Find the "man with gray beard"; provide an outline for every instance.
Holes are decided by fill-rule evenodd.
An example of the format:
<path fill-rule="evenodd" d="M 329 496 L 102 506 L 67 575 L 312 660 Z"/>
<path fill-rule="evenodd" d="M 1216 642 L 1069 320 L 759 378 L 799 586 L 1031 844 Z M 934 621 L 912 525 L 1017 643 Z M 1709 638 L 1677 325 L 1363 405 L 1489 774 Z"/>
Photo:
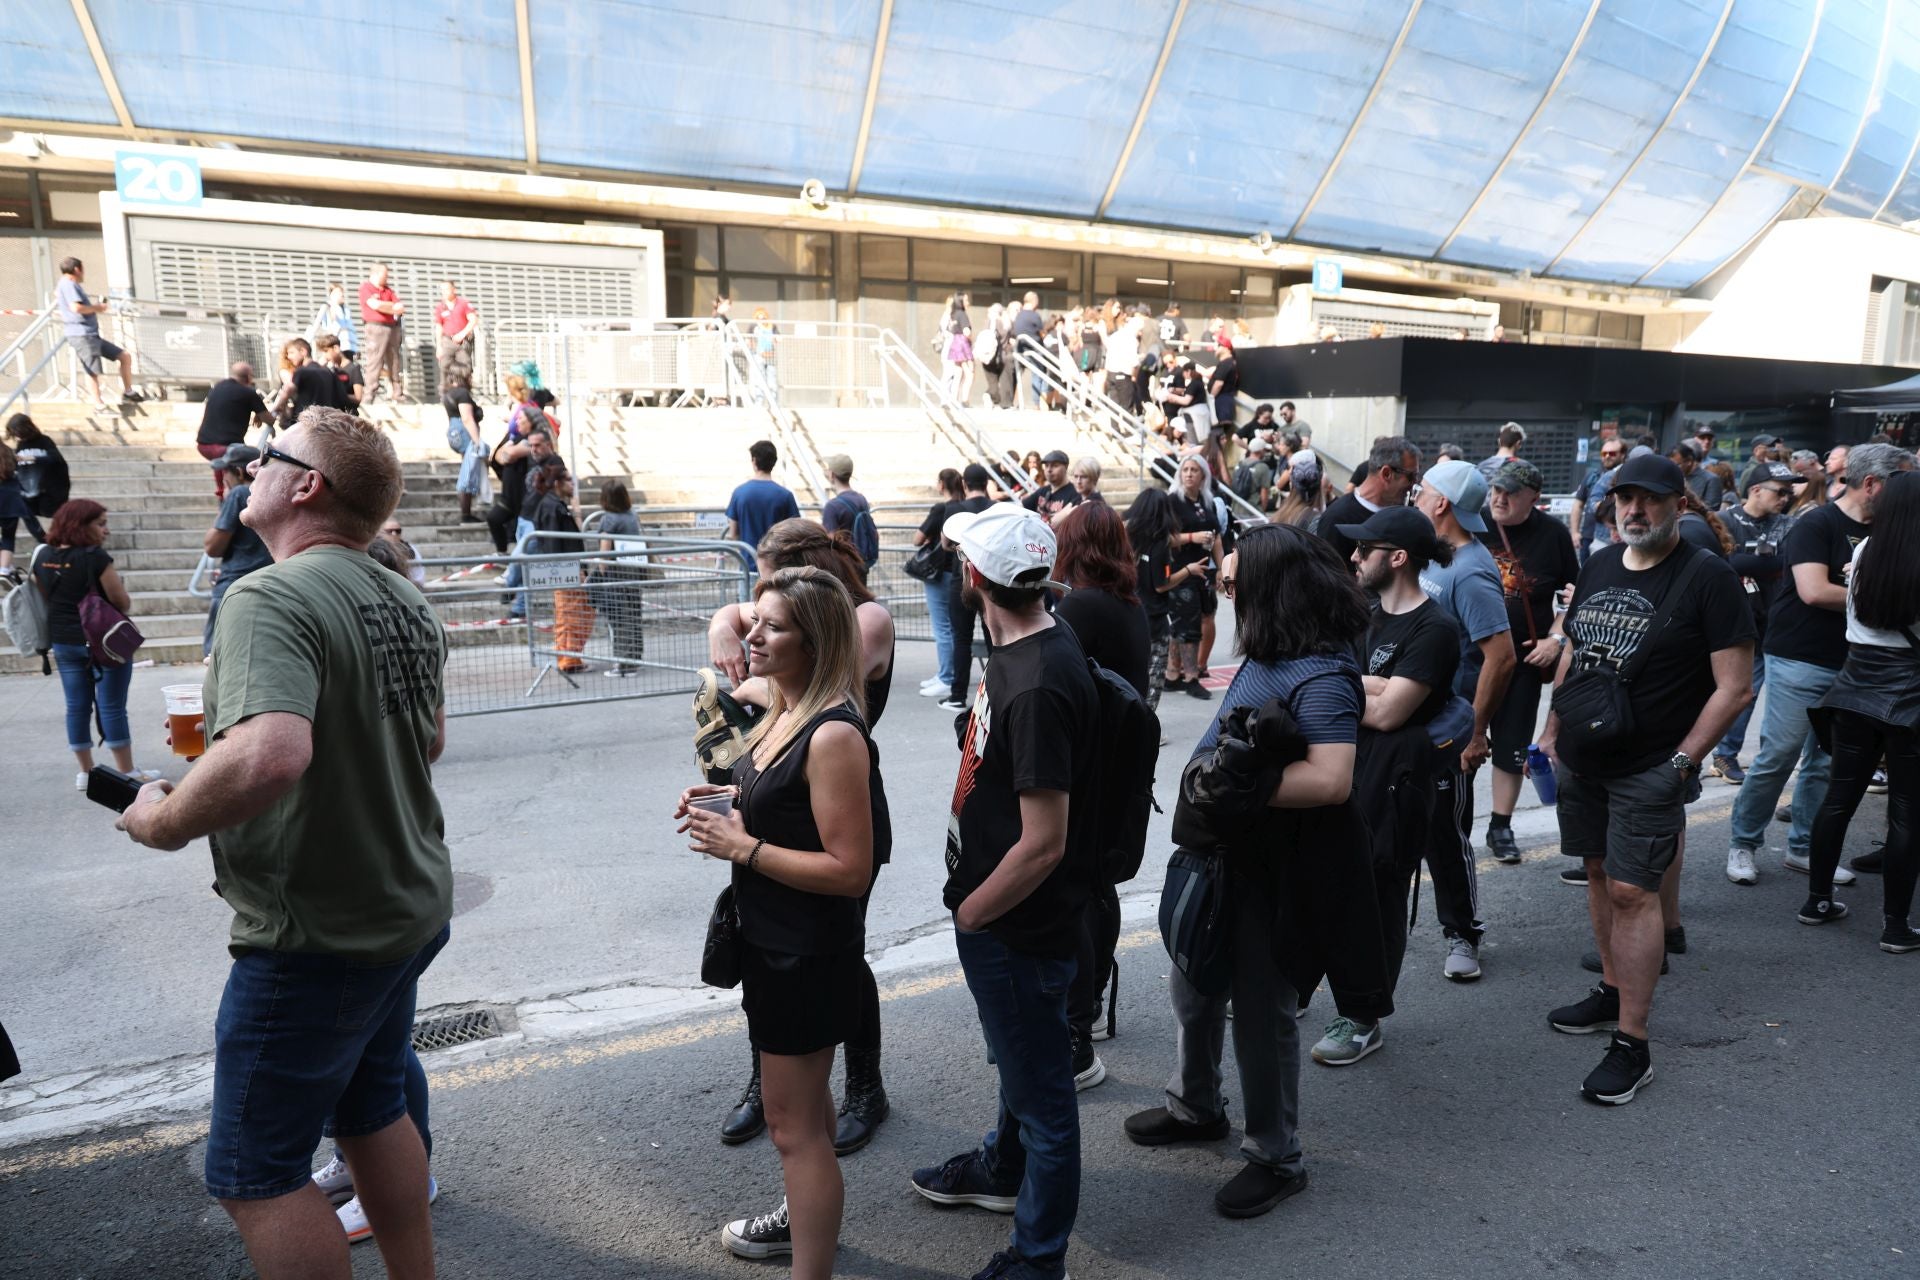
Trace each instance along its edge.
<path fill-rule="evenodd" d="M 1751 657 L 1755 631 L 1739 580 L 1724 559 L 1692 547 L 1677 535 L 1685 478 L 1672 461 L 1650 454 L 1631 458 L 1615 472 L 1611 489 L 1621 541 L 1595 552 L 1579 575 L 1565 627 L 1569 640 L 1556 675 L 1553 709 L 1538 744 L 1556 760 L 1557 812 L 1564 853 L 1582 858 L 1588 875 L 1588 907 L 1602 965 L 1602 981 L 1584 1000 L 1552 1011 L 1549 1025 L 1565 1033 L 1612 1032 L 1606 1056 L 1581 1086 L 1584 1098 L 1605 1105 L 1625 1105 L 1652 1076 L 1647 1023 L 1665 947 L 1659 888 L 1679 852 L 1687 803 L 1700 795 L 1700 762 L 1751 698 Z"/>

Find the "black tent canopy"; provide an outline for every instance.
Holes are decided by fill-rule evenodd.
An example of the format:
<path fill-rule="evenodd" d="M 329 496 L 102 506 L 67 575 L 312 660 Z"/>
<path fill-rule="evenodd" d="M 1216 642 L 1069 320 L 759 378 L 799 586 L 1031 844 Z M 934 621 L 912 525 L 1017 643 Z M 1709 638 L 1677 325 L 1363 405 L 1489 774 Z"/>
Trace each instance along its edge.
<path fill-rule="evenodd" d="M 1903 380 L 1879 386 L 1836 391 L 1832 394 L 1831 407 L 1835 412 L 1867 412 L 1883 414 L 1920 413 L 1920 373 Z"/>

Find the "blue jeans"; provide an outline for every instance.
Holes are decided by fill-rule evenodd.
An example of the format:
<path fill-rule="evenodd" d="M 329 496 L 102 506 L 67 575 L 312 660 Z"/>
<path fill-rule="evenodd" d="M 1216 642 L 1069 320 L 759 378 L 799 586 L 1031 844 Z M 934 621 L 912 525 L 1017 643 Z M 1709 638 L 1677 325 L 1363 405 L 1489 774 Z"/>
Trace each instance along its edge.
<path fill-rule="evenodd" d="M 1808 711 L 1822 698 L 1838 675 L 1838 671 L 1807 662 L 1765 655 L 1767 702 L 1761 728 L 1760 744 L 1735 803 L 1731 821 L 1731 844 L 1753 852 L 1764 844 L 1766 829 L 1797 759 L 1801 773 L 1794 792 L 1788 852 L 1806 857 L 1810 849 L 1812 824 L 1827 791 L 1831 759 L 1812 734 Z"/>
<path fill-rule="evenodd" d="M 1764 654 L 1755 649 L 1752 667 L 1752 685 L 1756 699 L 1743 708 L 1732 724 L 1721 742 L 1714 750 L 1714 755 L 1735 760 L 1743 748 L 1746 734 L 1758 696 L 1765 684 L 1766 671 Z"/>
<path fill-rule="evenodd" d="M 923 584 L 925 598 L 936 650 L 937 678 L 941 684 L 950 688 L 953 682 L 953 628 L 949 607 L 952 573 L 947 572 Z"/>
<path fill-rule="evenodd" d="M 448 940 L 446 927 L 417 952 L 387 964 L 367 965 L 330 955 L 249 950 L 233 961 L 217 1017 L 214 1095 L 205 1170 L 207 1192 L 220 1199 L 269 1199 L 297 1191 L 310 1180 L 312 1153 L 326 1133 L 351 1138 L 379 1132 L 407 1114 L 406 1081 L 418 979 Z"/>
<path fill-rule="evenodd" d="M 536 531 L 531 521 L 521 517 L 516 517 L 515 536 L 510 552 L 516 555 L 527 538 Z M 521 567 L 517 562 L 510 565 L 502 581 L 502 587 L 512 588 L 520 586 L 522 581 Z M 510 617 L 525 617 L 527 609 L 527 595 L 523 592 L 517 594 L 510 608 Z"/>
<path fill-rule="evenodd" d="M 61 679 L 66 705 L 66 728 L 70 750 L 76 752 L 91 751 L 93 744 L 92 723 L 96 707 L 105 748 L 127 748 L 132 744 L 126 707 L 132 672 L 127 663 L 105 668 L 95 668 L 86 645 L 54 644 L 50 650 Z"/>
<path fill-rule="evenodd" d="M 1063 1276 L 1065 1251 L 1077 1213 L 1081 1176 L 1080 1122 L 1067 1020 L 1067 1000 L 1076 964 L 1071 957 L 1057 959 L 1015 952 L 989 932 L 968 933 L 956 929 L 956 949 L 1000 1078 L 1000 1118 L 996 1129 L 987 1133 L 981 1150 L 997 1183 L 1020 1179 L 1010 1249 L 1042 1275 Z"/>

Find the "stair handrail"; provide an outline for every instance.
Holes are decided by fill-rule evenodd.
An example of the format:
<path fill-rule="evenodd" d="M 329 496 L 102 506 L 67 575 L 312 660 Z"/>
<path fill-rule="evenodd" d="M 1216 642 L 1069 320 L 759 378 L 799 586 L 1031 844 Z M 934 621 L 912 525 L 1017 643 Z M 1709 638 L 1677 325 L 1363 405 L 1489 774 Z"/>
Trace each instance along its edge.
<path fill-rule="evenodd" d="M 816 502 L 825 503 L 834 491 L 825 476 L 811 436 L 797 412 L 781 403 L 776 388 L 768 378 L 763 364 L 746 335 L 735 322 L 709 321 L 717 332 L 727 359 L 731 379 L 736 375 L 745 383 L 749 400 L 760 405 L 767 413 L 782 452 L 795 464 Z"/>
<path fill-rule="evenodd" d="M 1039 489 L 1010 452 L 998 449 L 973 417 L 893 329 L 879 328 L 874 342 L 883 366 L 899 376 L 936 426 L 944 431 L 966 459 L 984 466 L 1004 490 L 1021 498 Z"/>
<path fill-rule="evenodd" d="M 55 361 L 66 345 L 62 341 L 46 342 L 45 349 L 29 368 L 27 363 L 32 343 L 45 340 L 59 317 L 56 310 L 50 307 L 41 312 L 0 354 L 0 372 L 10 364 L 18 364 L 20 371 L 17 384 L 0 402 L 0 421 L 9 415 L 17 402 L 27 406 L 31 405 L 33 383 L 48 366 Z"/>
<path fill-rule="evenodd" d="M 1143 421 L 1089 380 L 1082 386 L 1070 380 L 1056 354 L 1024 337 L 1014 344 L 1015 364 L 1040 378 L 1067 401 L 1070 419 L 1077 410 L 1096 434 L 1103 434 L 1129 451 L 1138 449 L 1140 479 L 1144 482 L 1149 471 L 1171 483 L 1180 451 L 1151 432 Z M 1216 484 L 1215 489 L 1244 521 L 1265 522 L 1268 514 L 1232 490 L 1228 485 Z M 1159 464 L 1167 464 L 1164 472 Z"/>

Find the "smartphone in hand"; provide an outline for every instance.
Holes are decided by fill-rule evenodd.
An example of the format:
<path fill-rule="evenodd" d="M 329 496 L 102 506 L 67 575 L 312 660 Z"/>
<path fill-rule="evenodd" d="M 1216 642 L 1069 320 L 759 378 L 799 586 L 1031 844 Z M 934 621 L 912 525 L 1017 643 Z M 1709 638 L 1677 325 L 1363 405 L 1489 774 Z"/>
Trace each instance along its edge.
<path fill-rule="evenodd" d="M 131 806 L 143 784 L 136 778 L 105 765 L 96 765 L 88 774 L 86 793 L 88 799 L 122 814 Z"/>

